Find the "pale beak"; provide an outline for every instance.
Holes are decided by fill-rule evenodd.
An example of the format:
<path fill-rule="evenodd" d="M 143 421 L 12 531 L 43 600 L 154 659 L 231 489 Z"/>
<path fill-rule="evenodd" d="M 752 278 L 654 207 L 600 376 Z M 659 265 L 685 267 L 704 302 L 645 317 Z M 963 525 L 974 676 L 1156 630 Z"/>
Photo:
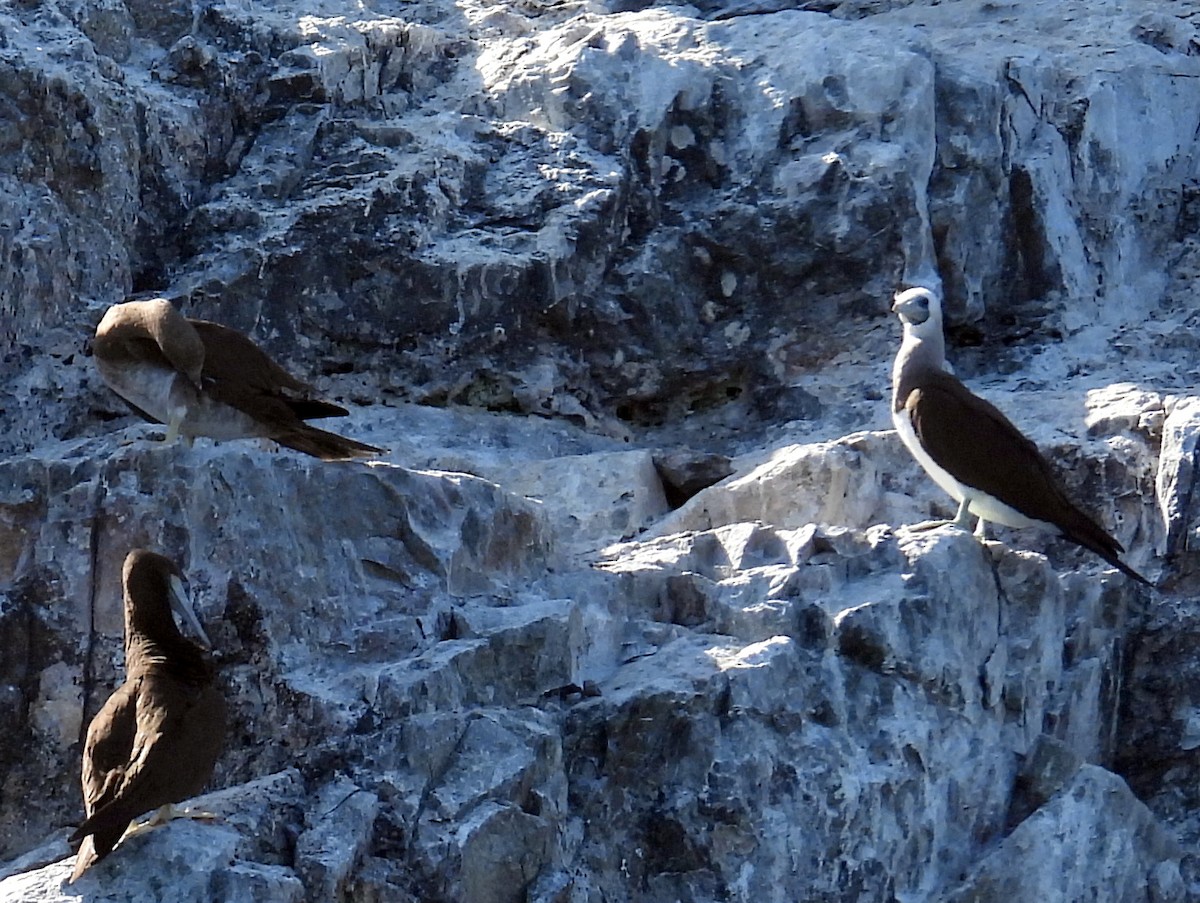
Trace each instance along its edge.
<path fill-rule="evenodd" d="M 196 634 L 207 648 L 212 649 L 211 642 L 195 615 L 185 587 L 181 579 L 176 575 L 172 574 L 170 578 L 170 602 L 173 610 L 180 615 L 190 630 Z"/>

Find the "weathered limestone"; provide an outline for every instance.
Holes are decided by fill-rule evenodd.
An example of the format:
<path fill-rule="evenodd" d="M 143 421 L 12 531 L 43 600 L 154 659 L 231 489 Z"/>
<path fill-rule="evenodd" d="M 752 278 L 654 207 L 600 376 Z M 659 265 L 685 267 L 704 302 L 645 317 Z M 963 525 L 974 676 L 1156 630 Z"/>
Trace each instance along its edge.
<path fill-rule="evenodd" d="M 233 715 L 229 743 L 204 802 L 222 822 L 173 825 L 134 839 L 85 877 L 97 900 L 249 900 L 662 901 L 1186 900 L 1200 884 L 1199 689 L 1193 548 L 1197 238 L 1198 2 L 891 2 L 426 0 L 410 3 L 45 0 L 0 8 L 0 707 L 14 715 L 0 745 L 0 898 L 65 900 L 66 836 L 79 817 L 78 762 L 82 727 L 119 676 L 119 561 L 131 545 L 154 545 L 183 565 L 216 648 Z M 942 285 L 955 371 L 1005 410 L 1060 467 L 1066 484 L 1128 548 L 1131 564 L 1163 582 L 1150 596 L 1073 548 L 1031 531 L 1000 531 L 986 545 L 955 531 L 903 529 L 951 507 L 888 431 L 887 371 L 899 337 L 886 305 L 900 283 Z M 380 462 L 325 465 L 249 443 L 160 447 L 94 376 L 86 343 L 103 308 L 134 290 L 170 292 L 189 312 L 235 326 L 352 411 L 346 433 L 392 450 Z"/>
<path fill-rule="evenodd" d="M 1084 764 L 1047 804 L 1020 824 L 971 874 L 960 888 L 941 898 L 948 903 L 989 903 L 1017 899 L 1056 899 L 1063 900 L 1102 899 L 1136 901 L 1185 900 L 1186 888 L 1178 870 L 1176 842 L 1118 777 L 1095 766 Z M 1115 874 L 1076 869 L 1075 862 L 1092 858 L 1098 849 L 1105 849 L 1109 858 L 1148 863 L 1142 873 L 1132 870 Z"/>

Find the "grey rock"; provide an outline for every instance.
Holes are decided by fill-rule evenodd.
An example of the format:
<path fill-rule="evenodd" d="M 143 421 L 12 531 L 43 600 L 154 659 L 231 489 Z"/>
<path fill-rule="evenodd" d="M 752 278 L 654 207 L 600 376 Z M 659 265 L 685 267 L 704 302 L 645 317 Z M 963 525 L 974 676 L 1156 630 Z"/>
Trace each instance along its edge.
<path fill-rule="evenodd" d="M 669 510 L 659 471 L 650 451 L 637 450 L 555 458 L 543 461 L 525 461 L 518 464 L 498 465 L 487 469 L 488 475 L 510 491 L 538 500 L 552 523 L 560 546 L 565 550 L 580 552 L 587 551 L 616 539 L 629 539 L 646 529 Z"/>
<path fill-rule="evenodd" d="M 1163 437 L 1156 486 L 1159 504 L 1166 527 L 1165 545 L 1160 551 L 1164 556 L 1172 558 L 1189 552 L 1197 543 L 1193 496 L 1196 484 L 1197 440 L 1200 427 L 1200 408 L 1195 399 L 1181 399 L 1171 407 L 1163 426 Z"/>
<path fill-rule="evenodd" d="M 345 778 L 328 783 L 318 794 L 305 831 L 297 838 L 295 855 L 297 873 L 305 888 L 309 900 L 333 900 L 345 898 L 351 870 L 357 866 L 368 849 L 379 807 L 379 799 Z"/>
<path fill-rule="evenodd" d="M 1084 763 L 1083 757 L 1060 741 L 1047 735 L 1040 735 L 1026 757 L 1019 774 L 1010 809 L 1009 822 L 1013 825 L 1019 824 L 1061 790 L 1076 774 Z"/>
<path fill-rule="evenodd" d="M 1174 861 L 1176 843 L 1120 778 L 1096 766 L 1084 764 L 1069 783 L 1042 808 L 1016 828 L 980 865 L 960 888 L 939 899 L 952 903 L 1032 899 L 1057 900 L 1106 899 L 1135 901 L 1181 901 L 1187 899 L 1187 890 Z M 1116 874 L 1073 869 L 1074 863 L 1090 860 L 1103 848 L 1106 857 L 1156 863 L 1140 873 L 1133 870 Z"/>
<path fill-rule="evenodd" d="M 654 465 L 663 481 L 664 492 L 672 508 L 676 508 L 696 494 L 733 473 L 730 457 L 720 454 L 697 452 L 687 449 L 676 449 L 655 454 L 653 458 Z"/>
<path fill-rule="evenodd" d="M 289 869 L 279 866 L 236 860 L 236 849 L 243 841 L 236 830 L 182 819 L 122 843 L 122 854 L 112 856 L 103 867 L 103 878 L 97 870 L 87 873 L 68 889 L 63 888 L 73 866 L 70 859 L 34 872 L 28 872 L 0 882 L 0 895 L 5 899 L 73 900 L 83 893 L 90 899 L 102 901 L 154 901 L 169 893 L 171 898 L 186 901 L 224 900 L 242 903 L 259 900 L 275 903 L 299 903 L 305 899 L 303 885 Z"/>
<path fill-rule="evenodd" d="M 123 844 L 78 890 L 100 899 L 613 901 L 1046 899 L 1179 900 L 1200 886 L 1200 800 L 1193 752 L 1200 744 L 1192 496 L 1197 298 L 1196 3 L 873 0 L 669 4 L 594 0 L 208 3 L 45 0 L 0 8 L 0 706 L 12 714 L 0 744 L 0 898 L 61 900 L 69 829 L 79 821 L 78 760 L 82 727 L 117 679 L 122 655 L 118 563 L 131 545 L 154 545 L 181 561 L 217 649 L 233 724 L 205 804 L 222 822 L 174 824 Z M 956 372 L 1010 415 L 1058 465 L 1067 486 L 1162 584 L 1150 597 L 1050 536 L 1002 530 L 987 544 L 947 529 L 915 534 L 902 525 L 953 512 L 887 429 L 887 369 L 898 339 L 887 301 L 900 283 L 942 287 Z M 161 448 L 97 380 L 86 343 L 104 308 L 134 290 L 166 293 L 190 313 L 238 328 L 352 412 L 339 428 L 392 452 L 375 463 L 324 466 L 247 442 Z M 654 454 L 687 447 L 682 468 Z"/>

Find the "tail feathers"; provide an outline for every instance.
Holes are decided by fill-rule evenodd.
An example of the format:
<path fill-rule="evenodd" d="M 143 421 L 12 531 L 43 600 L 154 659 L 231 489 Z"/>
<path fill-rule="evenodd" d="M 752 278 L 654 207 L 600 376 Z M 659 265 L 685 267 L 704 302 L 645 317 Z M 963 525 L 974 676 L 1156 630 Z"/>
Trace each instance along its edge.
<path fill-rule="evenodd" d="M 1153 587 L 1152 583 L 1128 565 L 1120 560 L 1119 555 L 1125 551 L 1122 545 L 1089 517 L 1081 511 L 1075 509 L 1076 516 L 1071 524 L 1060 527 L 1063 537 L 1072 542 L 1097 554 L 1109 564 L 1127 576 L 1148 587 Z"/>
<path fill-rule="evenodd" d="M 271 436 L 272 439 L 282 445 L 326 461 L 334 461 L 377 456 L 386 454 L 386 450 L 350 439 L 305 424 L 285 433 Z"/>
<path fill-rule="evenodd" d="M 116 845 L 129 825 L 131 818 L 124 814 L 102 808 L 84 821 L 67 840 L 70 844 L 81 843 L 70 882 L 74 882 L 91 866 L 108 855 Z"/>
<path fill-rule="evenodd" d="M 74 868 L 68 883 L 73 883 L 89 868 L 101 858 L 95 851 L 94 844 L 90 834 L 83 841 L 77 853 Z"/>
<path fill-rule="evenodd" d="M 1118 558 L 1116 553 L 1107 553 L 1099 549 L 1090 549 L 1099 555 L 1108 563 L 1129 577 L 1148 587 L 1152 587 L 1154 584 L 1128 565 L 1123 562 Z"/>
<path fill-rule="evenodd" d="M 302 398 L 298 399 L 285 399 L 285 403 L 299 419 L 304 420 L 344 416 L 349 413 L 347 409 L 338 405 L 317 399 Z"/>

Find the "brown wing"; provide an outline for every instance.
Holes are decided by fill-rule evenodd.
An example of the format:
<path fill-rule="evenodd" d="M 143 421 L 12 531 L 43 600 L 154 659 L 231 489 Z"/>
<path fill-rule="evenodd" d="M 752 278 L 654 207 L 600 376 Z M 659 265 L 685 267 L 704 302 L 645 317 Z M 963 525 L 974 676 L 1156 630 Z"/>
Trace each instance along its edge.
<path fill-rule="evenodd" d="M 1034 443 L 1022 434 L 994 405 L 970 393 L 955 377 L 945 373 L 932 374 L 910 393 L 905 403 L 918 439 L 934 461 L 963 483 L 987 494 L 1033 519 L 1058 524 L 1062 505 L 1073 507 L 1060 488 L 1048 464 Z"/>
<path fill-rule="evenodd" d="M 1047 461 L 1033 442 L 1023 435 L 994 405 L 974 395 L 956 378 L 946 372 L 926 375 L 904 402 L 920 444 L 938 464 L 964 484 L 989 495 L 1030 518 L 1057 526 L 1064 538 L 1094 552 L 1126 574 L 1149 586 L 1150 582 L 1117 558 L 1124 548 L 1095 521 L 1066 496 Z"/>
<path fill-rule="evenodd" d="M 83 754 L 82 780 L 85 814 L 89 817 L 108 800 L 122 780 L 135 741 L 137 680 L 126 682 L 111 695 L 89 725 Z"/>
<path fill-rule="evenodd" d="M 223 325 L 200 320 L 191 320 L 205 347 L 205 357 L 202 375 L 203 387 L 213 398 L 245 412 L 261 422 L 285 424 L 293 424 L 304 419 L 346 415 L 346 408 L 310 397 L 311 387 L 290 374 L 275 362 L 253 342 L 239 332 Z"/>
<path fill-rule="evenodd" d="M 299 427 L 276 433 L 272 438 L 280 444 L 327 461 L 348 460 L 361 457 L 372 457 L 385 454 L 387 450 L 354 440 L 302 423 Z"/>
<path fill-rule="evenodd" d="M 124 761 L 107 760 L 106 778 L 85 819 L 71 837 L 72 843 L 92 834 L 95 860 L 102 858 L 110 852 L 133 819 L 150 810 L 194 796 L 207 783 L 224 742 L 226 706 L 218 690 L 211 684 L 202 687 L 188 686 L 168 676 L 152 672 L 140 677 L 132 691 L 135 729 Z M 114 757 L 119 745 L 98 737 L 94 744 L 90 728 L 88 746 L 94 751 L 106 747 Z M 121 727 L 126 730 L 130 705 L 123 703 Z M 91 863 L 77 862 L 76 876 Z"/>

